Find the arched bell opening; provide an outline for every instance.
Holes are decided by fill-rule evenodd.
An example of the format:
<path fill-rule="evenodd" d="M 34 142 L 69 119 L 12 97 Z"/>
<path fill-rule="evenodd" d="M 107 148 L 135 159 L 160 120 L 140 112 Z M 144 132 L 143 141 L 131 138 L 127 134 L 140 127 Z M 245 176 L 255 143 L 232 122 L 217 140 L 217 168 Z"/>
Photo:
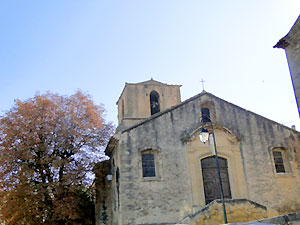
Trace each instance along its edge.
<path fill-rule="evenodd" d="M 150 94 L 150 103 L 151 115 L 155 114 L 159 112 L 160 112 L 159 96 L 159 95 L 156 91 L 152 91 Z"/>

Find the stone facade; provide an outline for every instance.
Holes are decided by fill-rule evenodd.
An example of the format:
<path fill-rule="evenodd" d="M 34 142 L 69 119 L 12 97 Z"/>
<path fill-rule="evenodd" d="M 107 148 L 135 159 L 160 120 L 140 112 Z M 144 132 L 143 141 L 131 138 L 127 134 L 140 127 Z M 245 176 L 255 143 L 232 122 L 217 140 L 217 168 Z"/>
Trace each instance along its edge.
<path fill-rule="evenodd" d="M 298 108 L 299 114 L 300 116 L 300 62 L 300 30 L 300 15 L 287 35 L 281 39 L 279 41 L 274 47 L 278 48 L 282 48 L 285 49 L 286 54 L 288 61 L 289 68 L 293 85 L 294 90 Z"/>
<path fill-rule="evenodd" d="M 204 189 L 210 185 L 204 175 L 204 160 L 214 157 L 211 143 L 202 143 L 199 139 L 199 133 L 203 125 L 203 108 L 209 109 L 211 119 L 214 130 L 219 157 L 226 162 L 226 173 L 228 173 L 227 188 L 232 199 L 247 199 L 258 203 L 282 213 L 300 210 L 300 134 L 296 131 L 254 113 L 246 110 L 206 92 L 203 92 L 183 102 L 161 111 L 133 125 L 121 123 L 106 149 L 106 153 L 110 158 L 110 170 L 113 176 L 111 181 L 104 179 L 101 184 L 101 176 L 97 176 L 99 189 L 103 188 L 103 193 L 110 193 L 106 199 L 101 198 L 97 203 L 98 214 L 107 211 L 108 221 L 97 219 L 97 224 L 129 225 L 148 224 L 176 224 L 184 218 L 197 212 L 206 205 L 209 193 Z M 143 155 L 151 155 L 151 167 L 155 167 L 155 174 L 145 176 L 144 171 L 147 162 L 143 160 Z M 145 104 L 149 111 L 149 100 L 145 102 L 141 96 L 134 96 L 137 100 L 136 104 Z M 139 95 L 145 96 L 149 91 L 149 85 L 145 84 L 144 90 L 140 87 Z M 279 166 L 274 160 L 275 152 L 279 152 L 282 157 Z M 284 167 L 284 171 L 280 171 L 281 166 Z M 122 97 L 126 98 L 123 91 Z M 217 184 L 212 182 L 212 186 Z"/>
<path fill-rule="evenodd" d="M 160 110 L 163 110 L 175 105 L 179 104 L 181 102 L 180 91 L 180 85 L 170 85 L 159 82 L 152 79 L 151 80 L 144 82 L 134 84 L 130 83 L 125 83 L 125 86 L 116 104 L 118 105 L 118 122 L 124 126 L 129 126 L 134 124 L 151 116 L 150 101 L 149 102 L 151 92 L 155 92 L 159 94 L 159 100 Z"/>

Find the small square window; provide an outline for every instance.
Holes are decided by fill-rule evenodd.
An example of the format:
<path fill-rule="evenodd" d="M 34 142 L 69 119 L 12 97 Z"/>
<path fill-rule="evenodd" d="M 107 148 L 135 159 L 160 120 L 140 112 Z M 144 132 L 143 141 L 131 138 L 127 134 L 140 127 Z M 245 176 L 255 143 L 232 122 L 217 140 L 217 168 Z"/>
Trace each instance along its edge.
<path fill-rule="evenodd" d="M 154 154 L 150 153 L 146 153 L 142 154 L 142 167 L 143 177 L 155 177 L 156 175 L 155 171 L 155 167 Z"/>

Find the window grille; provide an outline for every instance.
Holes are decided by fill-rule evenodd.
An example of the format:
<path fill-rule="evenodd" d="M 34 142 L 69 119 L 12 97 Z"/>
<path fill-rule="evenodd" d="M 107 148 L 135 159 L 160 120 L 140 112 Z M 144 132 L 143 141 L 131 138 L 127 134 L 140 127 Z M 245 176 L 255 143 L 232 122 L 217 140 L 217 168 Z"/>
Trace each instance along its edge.
<path fill-rule="evenodd" d="M 155 177 L 156 175 L 155 171 L 155 167 L 154 154 L 149 153 L 146 153 L 142 154 L 142 163 L 143 177 Z"/>
<path fill-rule="evenodd" d="M 285 173 L 285 169 L 283 160 L 282 155 L 283 154 L 279 151 L 273 151 L 273 155 L 274 159 L 275 167 L 277 173 Z"/>

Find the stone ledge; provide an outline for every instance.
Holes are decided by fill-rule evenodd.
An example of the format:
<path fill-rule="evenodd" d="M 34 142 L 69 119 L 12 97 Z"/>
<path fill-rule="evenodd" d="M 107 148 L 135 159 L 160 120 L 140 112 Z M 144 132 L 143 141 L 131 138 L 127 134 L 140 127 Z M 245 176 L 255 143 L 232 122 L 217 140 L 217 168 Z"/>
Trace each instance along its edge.
<path fill-rule="evenodd" d="M 267 207 L 247 199 L 225 199 L 225 205 L 227 214 L 228 222 L 234 223 L 241 222 L 245 222 L 252 221 L 260 219 L 268 218 L 269 212 Z M 205 224 L 220 224 L 224 223 L 224 220 L 222 206 L 222 201 L 219 199 L 213 201 L 200 209 L 196 212 L 185 217 L 177 223 L 177 225 L 182 224 L 196 225 Z M 272 215 L 278 215 L 277 212 Z M 271 212 L 274 210 L 270 210 Z"/>
<path fill-rule="evenodd" d="M 300 210 L 299 212 L 291 213 L 270 218 L 259 220 L 256 221 L 260 223 L 265 223 L 270 224 L 270 223 L 282 225 L 296 224 L 300 224 Z"/>

